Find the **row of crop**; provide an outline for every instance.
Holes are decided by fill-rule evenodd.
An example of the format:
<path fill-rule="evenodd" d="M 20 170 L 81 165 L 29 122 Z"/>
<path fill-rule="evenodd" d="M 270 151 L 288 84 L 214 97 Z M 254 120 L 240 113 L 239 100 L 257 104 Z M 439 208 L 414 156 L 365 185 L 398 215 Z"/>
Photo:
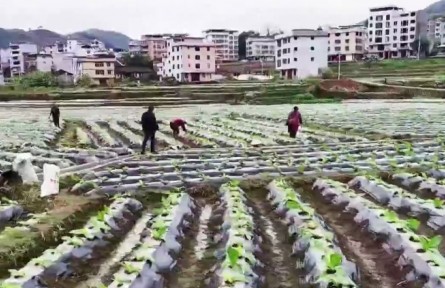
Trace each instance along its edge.
<path fill-rule="evenodd" d="M 368 194 L 380 203 L 395 209 L 402 209 L 410 212 L 416 215 L 426 215 L 429 217 L 428 224 L 430 227 L 437 230 L 445 226 L 445 207 L 443 201 L 439 199 L 432 200 L 430 199 L 420 199 L 417 195 L 410 193 L 399 187 L 388 183 L 379 178 L 358 176 L 349 182 L 349 186 L 358 188 Z"/>
<path fill-rule="evenodd" d="M 97 136 L 99 141 L 102 146 L 109 147 L 118 147 L 120 146 L 118 142 L 105 130 L 101 127 L 95 122 L 90 120 L 86 121 L 85 123 L 89 130 L 90 129 L 92 133 Z"/>
<path fill-rule="evenodd" d="M 438 250 L 440 242 L 440 236 L 429 238 L 423 236 L 419 236 L 416 231 L 420 223 L 416 220 L 404 220 L 399 218 L 395 212 L 381 207 L 357 194 L 346 185 L 342 183 L 327 179 L 318 179 L 314 184 L 314 190 L 319 192 L 334 205 L 342 206 L 346 204 L 347 211 L 358 211 L 354 219 L 359 224 L 366 224 L 366 228 L 369 232 L 383 237 L 392 252 L 399 256 L 399 264 L 412 271 L 414 278 L 407 274 L 407 281 L 412 281 L 416 279 L 426 279 L 425 287 L 445 287 L 445 259 Z"/>
<path fill-rule="evenodd" d="M 239 186 L 239 181 L 232 181 L 220 187 L 219 195 L 222 201 L 221 205 L 225 207 L 225 210 L 222 227 L 222 248 L 216 255 L 223 255 L 221 261 L 213 268 L 214 274 L 211 280 L 212 287 L 259 287 L 264 280 L 262 275 L 258 273 L 257 269 L 262 266 L 255 254 L 260 252 L 258 236 L 255 233 L 254 223 L 252 213 L 246 204 L 246 199 L 243 191 Z"/>
<path fill-rule="evenodd" d="M 128 141 L 130 145 L 130 148 L 138 148 L 141 146 L 142 142 L 142 137 L 133 133 L 131 130 L 126 129 L 119 125 L 117 121 L 113 120 L 108 122 L 109 128 L 114 131 L 118 134 L 120 135 Z"/>
<path fill-rule="evenodd" d="M 93 254 L 103 247 L 107 240 L 113 238 L 113 234 L 123 229 L 125 222 L 136 218 L 136 214 L 142 209 L 142 204 L 138 201 L 133 199 L 120 197 L 116 199 L 110 206 L 101 211 L 95 216 L 90 219 L 82 229 L 70 231 L 71 236 L 62 237 L 63 242 L 53 249 L 48 249 L 40 256 L 31 260 L 22 268 L 18 270 L 10 270 L 10 277 L 4 281 L 1 287 L 39 287 L 40 283 L 50 281 L 55 281 L 61 275 L 69 276 L 76 261 L 86 261 L 93 258 Z M 28 223 L 28 227 L 31 227 L 37 223 Z"/>
<path fill-rule="evenodd" d="M 213 133 L 213 132 L 207 130 L 197 129 L 196 128 L 189 125 L 188 129 L 187 129 L 189 133 L 193 135 L 201 138 L 205 138 L 222 146 L 237 147 L 246 147 L 246 143 L 225 137 L 224 137 L 217 133 Z"/>
<path fill-rule="evenodd" d="M 140 240 L 133 250 L 123 259 L 122 266 L 114 275 L 112 283 L 106 287 L 112 288 L 139 287 L 161 287 L 164 280 L 161 274 L 171 271 L 175 268 L 177 258 L 182 248 L 181 242 L 184 237 L 184 230 L 187 226 L 187 219 L 194 216 L 195 205 L 193 200 L 186 194 L 173 191 L 167 197 L 163 198 L 161 207 L 155 210 L 146 228 L 141 235 Z"/>
<path fill-rule="evenodd" d="M 356 265 L 348 261 L 336 244 L 334 234 L 323 227 L 327 226 L 317 217 L 313 208 L 302 200 L 296 193 L 294 189 L 283 179 L 276 179 L 268 185 L 269 193 L 269 198 L 276 210 L 275 211 L 284 218 L 289 228 L 289 235 L 297 237 L 293 246 L 295 255 L 302 255 L 304 266 L 308 273 L 306 279 L 307 283 L 319 285 L 319 287 L 357 287 L 353 280 L 356 276 L 356 269 L 350 269 Z"/>
<path fill-rule="evenodd" d="M 399 185 L 407 189 L 417 189 L 420 191 L 426 191 L 433 194 L 437 197 L 443 199 L 445 198 L 445 183 L 444 178 L 440 179 L 429 177 L 425 174 L 422 176 L 410 173 L 399 173 L 392 176 L 395 181 L 399 182 Z M 431 174 L 434 175 L 434 173 Z"/>

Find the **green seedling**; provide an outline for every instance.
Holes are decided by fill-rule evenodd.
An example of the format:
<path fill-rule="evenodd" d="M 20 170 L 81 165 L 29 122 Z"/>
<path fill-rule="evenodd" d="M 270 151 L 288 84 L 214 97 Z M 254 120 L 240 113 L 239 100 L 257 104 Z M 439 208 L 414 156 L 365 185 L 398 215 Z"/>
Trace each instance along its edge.
<path fill-rule="evenodd" d="M 139 273 L 140 271 L 140 269 L 139 269 L 132 264 L 128 262 L 125 262 L 121 265 L 123 265 L 124 269 L 127 274 L 132 274 Z"/>
<path fill-rule="evenodd" d="M 424 236 L 420 236 L 420 243 L 422 247 L 423 250 L 426 251 L 437 250 L 442 240 L 442 236 L 438 235 L 435 236 L 431 238 L 428 238 Z"/>
<path fill-rule="evenodd" d="M 433 201 L 434 207 L 438 209 L 442 208 L 444 203 L 445 203 L 442 199 L 436 198 Z"/>
<path fill-rule="evenodd" d="M 410 219 L 406 221 L 406 224 L 407 228 L 413 232 L 416 232 L 418 229 L 420 225 L 420 221 L 419 221 L 416 219 Z"/>
<path fill-rule="evenodd" d="M 343 259 L 341 254 L 337 253 L 332 253 L 325 259 L 327 260 L 326 263 L 328 270 L 333 271 L 335 271 L 340 265 L 341 267 L 342 261 Z"/>
<path fill-rule="evenodd" d="M 235 267 L 237 265 L 240 254 L 239 250 L 233 247 L 230 247 L 227 251 L 226 253 L 229 260 L 230 265 L 233 267 Z"/>
<path fill-rule="evenodd" d="M 152 235 L 152 237 L 156 240 L 163 240 L 164 237 L 167 231 L 168 227 L 166 225 L 161 227 L 160 227 L 157 229 L 153 230 Z"/>

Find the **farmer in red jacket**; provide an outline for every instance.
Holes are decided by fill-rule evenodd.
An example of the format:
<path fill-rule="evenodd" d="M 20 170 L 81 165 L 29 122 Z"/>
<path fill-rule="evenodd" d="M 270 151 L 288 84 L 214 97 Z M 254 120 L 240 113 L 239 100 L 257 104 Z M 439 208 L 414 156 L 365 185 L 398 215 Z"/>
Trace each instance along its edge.
<path fill-rule="evenodd" d="M 302 117 L 298 107 L 296 106 L 295 106 L 293 111 L 289 113 L 288 118 L 286 124 L 288 127 L 288 131 L 291 138 L 295 138 L 299 128 L 303 123 Z"/>
<path fill-rule="evenodd" d="M 180 129 L 181 127 L 184 132 L 187 132 L 186 127 L 187 122 L 185 120 L 178 118 L 179 119 L 175 119 L 170 122 L 170 127 L 172 130 L 175 137 L 179 135 L 180 131 L 179 127 Z"/>

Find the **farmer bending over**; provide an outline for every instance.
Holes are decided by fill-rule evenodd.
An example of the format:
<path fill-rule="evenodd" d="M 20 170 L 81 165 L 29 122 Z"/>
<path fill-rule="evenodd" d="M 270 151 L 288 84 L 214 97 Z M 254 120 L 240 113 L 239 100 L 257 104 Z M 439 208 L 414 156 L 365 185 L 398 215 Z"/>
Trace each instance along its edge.
<path fill-rule="evenodd" d="M 57 105 L 55 104 L 53 104 L 52 108 L 51 106 L 50 117 L 52 117 L 53 122 L 56 127 L 60 128 L 59 122 L 60 116 L 60 111 Z"/>
<path fill-rule="evenodd" d="M 144 139 L 142 145 L 142 149 L 141 154 L 145 154 L 146 146 L 149 139 L 150 141 L 150 149 L 151 153 L 156 153 L 155 148 L 155 134 L 158 129 L 159 131 L 159 127 L 154 113 L 154 108 L 153 106 L 149 106 L 148 111 L 144 112 L 141 118 L 142 130 L 143 128 L 144 135 Z"/>
<path fill-rule="evenodd" d="M 292 138 L 296 138 L 296 134 L 297 134 L 299 128 L 303 123 L 302 117 L 298 107 L 296 106 L 295 106 L 292 112 L 289 113 L 288 118 L 286 122 L 286 124 L 288 127 L 289 136 Z"/>
<path fill-rule="evenodd" d="M 181 119 L 177 118 L 179 119 L 175 119 L 170 122 L 170 128 L 172 129 L 174 138 L 175 137 L 178 136 L 180 132 L 180 131 L 179 127 L 180 129 L 181 127 L 184 132 L 187 132 L 186 127 L 187 122 L 185 120 Z"/>

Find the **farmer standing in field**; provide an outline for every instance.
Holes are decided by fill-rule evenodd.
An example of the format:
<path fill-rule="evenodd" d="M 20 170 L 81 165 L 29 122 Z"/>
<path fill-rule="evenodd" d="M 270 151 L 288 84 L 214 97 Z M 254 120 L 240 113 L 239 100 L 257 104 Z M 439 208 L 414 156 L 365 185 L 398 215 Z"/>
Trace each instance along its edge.
<path fill-rule="evenodd" d="M 288 127 L 289 136 L 292 138 L 296 138 L 296 134 L 297 134 L 299 128 L 303 123 L 302 117 L 298 107 L 296 105 L 293 110 L 289 113 L 288 118 L 286 122 L 286 124 Z"/>
<path fill-rule="evenodd" d="M 142 130 L 143 128 L 144 135 L 144 139 L 142 145 L 142 149 L 141 154 L 145 154 L 146 147 L 148 139 L 149 141 L 150 139 L 150 149 L 151 153 L 156 153 L 155 148 L 155 134 L 158 129 L 159 131 L 159 127 L 154 113 L 154 107 L 150 105 L 148 109 L 148 111 L 144 112 L 141 118 Z"/>
<path fill-rule="evenodd" d="M 59 125 L 60 117 L 60 110 L 58 106 L 54 103 L 52 107 L 51 106 L 50 117 L 52 117 L 53 122 L 56 127 L 60 128 L 60 123 Z"/>
<path fill-rule="evenodd" d="M 179 127 L 180 129 L 181 127 L 184 132 L 187 132 L 186 127 L 187 122 L 185 120 L 178 118 L 179 119 L 175 119 L 171 121 L 170 122 L 170 128 L 171 128 L 173 132 L 173 136 L 176 137 L 178 136 L 180 132 L 180 131 Z"/>

